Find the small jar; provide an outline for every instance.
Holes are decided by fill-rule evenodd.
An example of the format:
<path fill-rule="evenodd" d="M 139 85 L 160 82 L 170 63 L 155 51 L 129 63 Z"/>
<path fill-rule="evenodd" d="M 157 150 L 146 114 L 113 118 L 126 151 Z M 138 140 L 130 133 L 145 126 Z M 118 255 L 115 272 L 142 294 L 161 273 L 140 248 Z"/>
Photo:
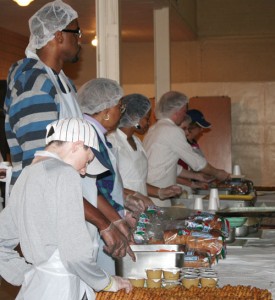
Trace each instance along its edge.
<path fill-rule="evenodd" d="M 198 276 L 193 274 L 194 275 L 184 275 L 181 280 L 182 281 L 182 285 L 186 288 L 188 289 L 192 287 L 193 286 L 198 287 L 199 285 L 199 278 Z"/>
<path fill-rule="evenodd" d="M 216 287 L 217 285 L 218 279 L 216 275 L 214 274 L 203 274 L 200 279 L 201 287 Z"/>

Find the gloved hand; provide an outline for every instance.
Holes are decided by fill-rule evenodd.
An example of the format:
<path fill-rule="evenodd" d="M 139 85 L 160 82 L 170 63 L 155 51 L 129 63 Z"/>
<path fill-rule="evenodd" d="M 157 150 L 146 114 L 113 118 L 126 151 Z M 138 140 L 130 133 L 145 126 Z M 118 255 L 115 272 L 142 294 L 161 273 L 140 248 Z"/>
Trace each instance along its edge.
<path fill-rule="evenodd" d="M 120 231 L 112 222 L 106 229 L 100 231 L 100 235 L 104 241 L 106 245 L 104 245 L 103 249 L 114 258 L 120 258 L 125 256 L 127 251 L 132 258 L 133 255 L 134 257 L 134 253 L 131 253 L 131 248 L 129 253 L 129 245 L 127 237 L 122 233 Z"/>
<path fill-rule="evenodd" d="M 125 289 L 126 293 L 129 293 L 133 288 L 133 287 L 129 280 L 118 276 L 111 276 L 111 281 L 109 285 L 103 290 L 105 291 L 112 292 L 116 292 L 122 289 Z"/>
<path fill-rule="evenodd" d="M 119 219 L 113 222 L 113 223 L 126 238 L 127 238 L 128 242 L 134 242 L 133 235 L 129 226 L 128 225 L 126 220 L 124 219 Z"/>
<path fill-rule="evenodd" d="M 192 181 L 191 186 L 192 189 L 208 189 L 209 187 L 209 185 L 207 183 L 203 182 L 196 181 Z"/>
<path fill-rule="evenodd" d="M 125 221 L 126 221 L 128 225 L 132 230 L 135 229 L 139 218 L 139 216 L 133 216 L 133 213 L 129 211 L 126 210 Z"/>
<path fill-rule="evenodd" d="M 172 185 L 165 188 L 159 188 L 158 193 L 159 199 L 163 200 L 169 198 L 173 197 L 178 196 L 182 193 L 182 188 L 180 186 L 176 185 Z"/>
<path fill-rule="evenodd" d="M 223 170 L 218 170 L 216 177 L 218 180 L 223 181 L 231 178 L 231 175 L 225 171 Z"/>
<path fill-rule="evenodd" d="M 130 244 L 134 244 L 134 238 L 132 233 L 128 225 L 126 220 L 124 219 L 119 219 L 113 222 L 113 223 L 119 230 L 127 239 L 128 240 L 128 244 L 126 250 L 126 251 L 132 259 L 134 261 L 136 261 L 136 259 L 135 255 L 130 246 Z"/>
<path fill-rule="evenodd" d="M 138 215 L 146 210 L 146 207 L 144 203 L 141 199 L 136 196 L 137 193 L 133 194 L 128 194 L 124 202 L 124 204 L 125 208 L 126 208 L 132 212 L 133 212 L 134 216 L 138 216 Z"/>
<path fill-rule="evenodd" d="M 209 183 L 214 180 L 215 180 L 215 177 L 211 175 L 205 174 L 201 172 L 197 172 L 196 174 L 196 178 L 194 178 L 195 180 L 203 182 Z"/>
<path fill-rule="evenodd" d="M 134 196 L 137 198 L 143 201 L 144 205 L 145 205 L 146 209 L 150 206 L 154 206 L 154 203 L 149 197 L 142 194 L 138 192 L 136 192 L 135 191 Z"/>

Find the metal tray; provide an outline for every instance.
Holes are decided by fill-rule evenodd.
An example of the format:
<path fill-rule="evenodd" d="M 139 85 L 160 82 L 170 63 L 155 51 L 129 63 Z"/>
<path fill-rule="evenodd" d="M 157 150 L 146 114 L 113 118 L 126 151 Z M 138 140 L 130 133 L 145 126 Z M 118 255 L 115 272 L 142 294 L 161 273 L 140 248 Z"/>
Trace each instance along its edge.
<path fill-rule="evenodd" d="M 225 216 L 230 217 L 230 216 L 234 217 L 238 216 L 251 217 L 255 217 L 259 218 L 264 217 L 275 217 L 275 207 L 231 207 L 229 208 L 223 209 L 216 212 L 217 215 Z"/>
<path fill-rule="evenodd" d="M 136 262 L 133 262 L 128 255 L 121 259 L 116 259 L 116 274 L 123 277 L 142 277 L 146 278 L 146 269 L 151 268 L 162 268 L 179 267 L 183 267 L 184 261 L 184 253 L 181 245 L 166 245 L 163 244 L 159 245 L 130 245 L 136 257 Z"/>

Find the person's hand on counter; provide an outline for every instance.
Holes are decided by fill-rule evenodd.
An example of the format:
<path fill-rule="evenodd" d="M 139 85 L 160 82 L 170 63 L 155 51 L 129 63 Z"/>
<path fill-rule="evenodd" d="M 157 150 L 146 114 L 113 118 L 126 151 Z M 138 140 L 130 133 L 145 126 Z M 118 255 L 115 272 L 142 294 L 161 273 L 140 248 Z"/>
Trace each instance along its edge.
<path fill-rule="evenodd" d="M 177 185 L 172 185 L 165 188 L 159 188 L 158 193 L 159 199 L 163 200 L 166 199 L 173 197 L 175 197 L 181 195 L 182 191 L 182 187 L 181 187 Z"/>
<path fill-rule="evenodd" d="M 126 251 L 132 259 L 134 261 L 136 261 L 136 258 L 133 251 L 131 249 L 130 244 L 134 244 L 135 243 L 133 233 L 132 235 L 131 229 L 128 225 L 127 221 L 124 219 L 119 219 L 113 222 L 113 223 L 119 230 L 127 239 L 128 243 L 126 249 Z"/>
<path fill-rule="evenodd" d="M 192 181 L 191 184 L 190 188 L 191 187 L 193 189 L 201 189 L 205 190 L 203 189 L 208 189 L 209 187 L 209 185 L 207 183 L 203 182 L 196 181 Z"/>
<path fill-rule="evenodd" d="M 142 196 L 141 194 L 136 192 L 137 193 L 129 194 L 127 195 L 125 199 L 124 204 L 125 208 L 132 212 L 134 217 L 138 218 L 139 215 L 146 210 L 147 207 L 141 197 Z"/>
<path fill-rule="evenodd" d="M 126 293 L 129 293 L 133 288 L 133 287 L 129 280 L 118 276 L 111 276 L 111 280 L 109 284 L 104 290 L 104 291 L 109 292 L 116 292 L 122 289 L 125 289 Z"/>
<path fill-rule="evenodd" d="M 231 174 L 228 173 L 224 170 L 220 170 L 220 169 L 217 171 L 216 178 L 221 181 L 228 180 L 231 178 Z"/>
<path fill-rule="evenodd" d="M 101 236 L 105 243 L 104 250 L 113 257 L 118 258 L 124 257 L 128 253 L 134 260 L 135 257 L 129 245 L 128 237 L 130 228 L 127 232 L 125 228 L 122 233 L 119 229 L 124 225 L 115 226 L 119 224 L 112 224 L 121 219 L 119 215 L 104 198 L 100 196 L 98 199 L 98 209 L 92 205 L 84 198 L 84 204 L 85 220 L 93 224 L 97 227 L 99 231 Z M 106 217 L 107 213 L 109 215 Z"/>
<path fill-rule="evenodd" d="M 104 251 L 111 255 L 111 256 L 115 258 L 119 258 L 123 257 L 128 253 L 134 262 L 135 260 L 135 256 L 133 252 L 130 247 L 129 242 L 126 236 L 112 223 L 110 223 L 110 224 L 107 228 L 100 231 L 100 235 L 103 239 L 106 245 L 104 245 Z"/>

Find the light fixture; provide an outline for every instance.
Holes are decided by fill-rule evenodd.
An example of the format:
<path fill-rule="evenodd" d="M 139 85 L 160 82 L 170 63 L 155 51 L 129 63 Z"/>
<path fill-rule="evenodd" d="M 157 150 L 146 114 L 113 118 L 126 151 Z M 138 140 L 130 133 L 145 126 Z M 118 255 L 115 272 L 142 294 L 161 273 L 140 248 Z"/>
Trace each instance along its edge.
<path fill-rule="evenodd" d="M 91 44 L 95 47 L 96 47 L 98 43 L 97 36 L 95 36 L 93 40 L 92 39 Z"/>
<path fill-rule="evenodd" d="M 20 6 L 27 6 L 34 0 L 12 0 L 14 1 Z"/>

